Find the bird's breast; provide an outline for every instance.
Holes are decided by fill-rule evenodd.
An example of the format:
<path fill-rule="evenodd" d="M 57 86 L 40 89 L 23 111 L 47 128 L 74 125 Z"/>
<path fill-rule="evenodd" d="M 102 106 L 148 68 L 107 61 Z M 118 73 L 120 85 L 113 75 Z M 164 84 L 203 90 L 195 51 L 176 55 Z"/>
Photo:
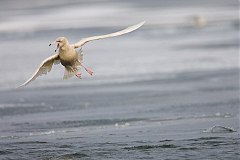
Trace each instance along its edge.
<path fill-rule="evenodd" d="M 76 62 L 78 57 L 75 49 L 71 48 L 67 48 L 69 49 L 63 49 L 65 50 L 59 49 L 59 55 L 61 64 L 65 66 L 70 65 L 76 64 L 74 63 Z"/>

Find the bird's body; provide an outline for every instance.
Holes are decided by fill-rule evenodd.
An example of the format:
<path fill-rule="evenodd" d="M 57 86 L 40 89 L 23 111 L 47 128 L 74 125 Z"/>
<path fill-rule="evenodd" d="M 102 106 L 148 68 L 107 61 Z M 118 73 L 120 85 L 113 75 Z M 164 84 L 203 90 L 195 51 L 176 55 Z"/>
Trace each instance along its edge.
<path fill-rule="evenodd" d="M 77 65 L 79 62 L 77 58 L 77 54 L 75 50 L 74 51 L 70 51 L 68 55 L 68 52 L 64 50 L 63 51 L 59 51 L 59 55 L 60 63 L 65 67 L 66 71 L 73 72 L 73 74 L 76 70 L 77 71 L 76 63 Z M 65 76 L 64 79 L 67 79 Z"/>
<path fill-rule="evenodd" d="M 77 57 L 79 57 L 81 53 L 79 53 L 75 50 L 73 46 L 68 45 L 65 47 L 59 48 L 59 49 L 58 53 L 60 62 L 67 70 L 67 71 L 74 72 L 74 70 L 77 70 L 77 66 L 79 66 L 81 62 L 80 63 L 80 59 Z"/>
<path fill-rule="evenodd" d="M 75 75 L 79 78 L 81 78 L 81 74 L 78 70 L 82 67 L 92 76 L 93 72 L 82 64 L 83 59 L 82 46 L 88 42 L 94 40 L 118 36 L 121 35 L 131 32 L 137 29 L 142 26 L 145 22 L 142 22 L 136 25 L 132 26 L 131 26 L 123 30 L 109 34 L 99 36 L 95 36 L 81 39 L 80 41 L 74 44 L 69 44 L 69 43 L 66 37 L 60 37 L 58 38 L 52 43 L 49 46 L 53 44 L 57 44 L 57 48 L 54 52 L 58 52 L 52 56 L 51 56 L 43 61 L 37 70 L 33 75 L 31 75 L 33 76 L 19 87 L 24 86 L 28 84 L 39 76 L 46 73 L 51 71 L 53 64 L 57 64 L 61 63 L 65 68 L 63 79 L 67 79 Z M 78 51 L 77 48 L 81 48 Z"/>
<path fill-rule="evenodd" d="M 73 45 L 68 45 L 65 47 L 60 47 L 58 52 L 59 58 L 60 63 L 65 67 L 65 71 L 63 79 L 67 79 L 71 77 L 75 74 L 77 77 L 81 78 L 81 73 L 78 72 L 78 71 L 81 66 L 85 68 L 88 73 L 92 75 L 94 73 L 89 69 L 87 69 L 87 68 L 83 66 L 82 61 L 83 60 L 82 56 L 83 56 L 81 48 L 78 52 Z"/>
<path fill-rule="evenodd" d="M 68 46 L 64 49 L 60 48 L 59 51 L 59 55 L 60 61 L 63 66 L 72 65 L 74 64 L 77 59 L 78 55 L 77 57 L 77 52 L 72 46 Z"/>

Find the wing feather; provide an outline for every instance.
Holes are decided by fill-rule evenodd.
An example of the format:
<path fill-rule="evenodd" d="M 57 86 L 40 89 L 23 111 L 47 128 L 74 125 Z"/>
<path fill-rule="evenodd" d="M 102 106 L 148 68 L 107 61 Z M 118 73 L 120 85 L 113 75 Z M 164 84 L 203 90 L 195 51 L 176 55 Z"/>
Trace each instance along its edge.
<path fill-rule="evenodd" d="M 46 74 L 51 71 L 53 64 L 59 64 L 59 55 L 57 54 L 54 55 L 49 57 L 43 61 L 35 72 L 26 82 L 19 86 L 20 87 L 25 86 L 30 83 L 30 82 L 34 80 L 38 77 L 44 74 Z"/>
<path fill-rule="evenodd" d="M 74 45 L 74 48 L 77 48 L 82 46 L 88 42 L 90 41 L 97 40 L 105 38 L 108 38 L 122 35 L 133 31 L 137 29 L 142 26 L 145 22 L 146 21 L 144 21 L 140 23 L 129 27 L 120 31 L 109 34 L 97 36 L 90 37 L 81 39 L 80 41 L 72 45 Z"/>

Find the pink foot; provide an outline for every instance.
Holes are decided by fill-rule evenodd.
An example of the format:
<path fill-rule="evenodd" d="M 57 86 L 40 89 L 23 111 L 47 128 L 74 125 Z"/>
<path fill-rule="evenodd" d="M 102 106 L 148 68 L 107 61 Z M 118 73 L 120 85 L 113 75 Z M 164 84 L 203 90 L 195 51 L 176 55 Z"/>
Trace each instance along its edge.
<path fill-rule="evenodd" d="M 91 75 L 93 75 L 93 71 L 87 68 L 81 64 L 82 67 Z"/>
<path fill-rule="evenodd" d="M 81 79 L 81 73 L 76 73 L 75 75 L 79 78 Z"/>
<path fill-rule="evenodd" d="M 91 75 L 93 75 L 93 71 L 87 68 L 84 69 Z"/>

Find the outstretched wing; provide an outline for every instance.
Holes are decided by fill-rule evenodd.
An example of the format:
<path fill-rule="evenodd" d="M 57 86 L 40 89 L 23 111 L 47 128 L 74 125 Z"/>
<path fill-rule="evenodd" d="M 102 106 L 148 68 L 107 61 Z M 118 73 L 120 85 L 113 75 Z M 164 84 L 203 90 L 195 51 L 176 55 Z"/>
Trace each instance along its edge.
<path fill-rule="evenodd" d="M 123 30 L 109 34 L 97 36 L 90 37 L 81 39 L 80 41 L 72 45 L 74 45 L 74 48 L 77 48 L 82 46 L 86 43 L 90 41 L 97 40 L 105 38 L 113 37 L 122 35 L 133 31 L 137 29 L 142 26 L 145 22 L 146 21 L 144 21 L 140 23 L 129 27 Z"/>
<path fill-rule="evenodd" d="M 25 86 L 30 83 L 30 82 L 34 80 L 39 76 L 44 75 L 42 74 L 46 74 L 51 71 L 51 69 L 54 63 L 55 64 L 59 64 L 59 55 L 57 54 L 54 55 L 49 57 L 43 61 L 35 72 L 32 76 L 32 77 L 27 80 L 26 82 L 19 86 L 20 87 Z"/>

